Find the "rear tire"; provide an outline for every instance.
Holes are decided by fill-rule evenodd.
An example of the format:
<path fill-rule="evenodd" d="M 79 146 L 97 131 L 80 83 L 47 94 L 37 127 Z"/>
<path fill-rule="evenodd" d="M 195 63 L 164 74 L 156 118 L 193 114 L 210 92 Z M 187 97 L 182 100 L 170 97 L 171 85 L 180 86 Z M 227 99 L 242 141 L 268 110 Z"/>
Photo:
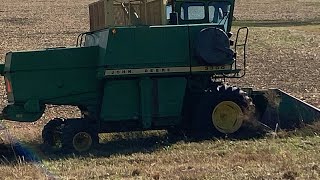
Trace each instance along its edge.
<path fill-rule="evenodd" d="M 99 140 L 98 133 L 91 127 L 90 126 L 88 122 L 82 122 L 86 120 L 70 120 L 72 121 L 66 123 L 62 130 L 62 142 L 63 152 L 68 153 L 72 152 L 77 153 L 84 153 L 90 150 L 91 148 L 96 146 L 99 142 Z"/>

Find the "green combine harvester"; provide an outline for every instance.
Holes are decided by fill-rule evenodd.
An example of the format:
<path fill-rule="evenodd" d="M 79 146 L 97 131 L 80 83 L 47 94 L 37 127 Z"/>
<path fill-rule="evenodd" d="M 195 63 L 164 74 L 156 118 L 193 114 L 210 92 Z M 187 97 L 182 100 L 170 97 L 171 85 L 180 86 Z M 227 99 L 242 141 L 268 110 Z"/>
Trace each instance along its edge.
<path fill-rule="evenodd" d="M 42 130 L 43 143 L 47 149 L 63 151 L 85 152 L 99 142 L 98 133 L 155 130 L 164 129 L 189 133 L 203 133 L 228 134 L 244 131 L 249 127 L 255 129 L 268 128 L 272 129 L 278 126 L 282 128 L 294 128 L 304 123 L 310 123 L 320 119 L 320 110 L 278 89 L 256 91 L 250 88 L 241 88 L 224 84 L 225 79 L 244 77 L 246 68 L 246 46 L 249 28 L 240 28 L 232 41 L 231 27 L 235 0 L 177 0 L 169 2 L 163 9 L 168 15 L 163 17 L 160 24 L 150 25 L 134 12 L 134 6 L 127 3 L 121 4 L 132 25 L 110 25 L 81 34 L 78 39 L 77 47 L 67 48 L 54 48 L 31 51 L 8 52 L 4 64 L 2 63 L 0 72 L 5 81 L 8 104 L 2 111 L 3 119 L 21 122 L 34 122 L 41 118 L 47 105 L 69 105 L 78 107 L 82 114 L 80 118 L 70 119 L 55 118 L 48 122 Z M 144 1 L 145 8 L 148 2 Z"/>

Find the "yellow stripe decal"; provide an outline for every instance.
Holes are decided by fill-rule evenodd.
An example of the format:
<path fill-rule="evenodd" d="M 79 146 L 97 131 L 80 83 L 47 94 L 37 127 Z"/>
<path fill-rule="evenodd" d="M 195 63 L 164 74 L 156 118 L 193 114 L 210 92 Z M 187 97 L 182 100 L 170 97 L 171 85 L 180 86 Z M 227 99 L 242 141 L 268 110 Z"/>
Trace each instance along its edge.
<path fill-rule="evenodd" d="M 129 69 L 115 69 L 113 70 L 109 69 L 105 70 L 105 76 L 109 76 L 128 75 L 147 74 L 152 74 L 171 73 L 183 73 L 190 72 L 190 67 L 186 66 L 184 67 L 171 67 L 153 68 L 149 68 Z M 223 66 L 195 66 L 191 67 L 191 72 L 207 72 L 221 70 L 231 70 L 232 66 L 230 65 L 225 65 Z"/>

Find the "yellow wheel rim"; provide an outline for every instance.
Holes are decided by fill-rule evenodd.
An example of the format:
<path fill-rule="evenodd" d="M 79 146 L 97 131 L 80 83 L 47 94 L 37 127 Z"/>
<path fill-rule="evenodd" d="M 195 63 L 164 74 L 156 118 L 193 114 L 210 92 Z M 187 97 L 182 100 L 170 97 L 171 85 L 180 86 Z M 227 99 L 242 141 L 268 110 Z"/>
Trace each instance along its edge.
<path fill-rule="evenodd" d="M 219 103 L 214 109 L 212 113 L 212 120 L 213 124 L 217 130 L 223 133 L 233 133 L 237 131 L 241 126 L 243 122 L 243 114 L 241 108 L 235 103 L 231 101 L 224 101 L 220 103 Z"/>
<path fill-rule="evenodd" d="M 79 152 L 83 152 L 89 150 L 92 144 L 92 139 L 90 134 L 86 132 L 80 132 L 76 134 L 73 138 L 73 146 L 75 150 Z"/>

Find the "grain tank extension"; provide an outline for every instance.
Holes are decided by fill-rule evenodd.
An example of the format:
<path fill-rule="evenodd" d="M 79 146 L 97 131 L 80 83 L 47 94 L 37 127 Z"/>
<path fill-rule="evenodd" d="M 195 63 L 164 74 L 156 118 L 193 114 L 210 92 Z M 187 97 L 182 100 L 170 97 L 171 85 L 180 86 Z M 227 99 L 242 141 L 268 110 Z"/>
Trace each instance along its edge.
<path fill-rule="evenodd" d="M 157 0 L 151 1 L 115 2 L 102 0 L 90 5 L 90 31 L 80 35 L 76 47 L 43 49 L 34 51 L 20 51 L 7 53 L 5 63 L 0 66 L 0 72 L 5 81 L 8 103 L 2 113 L 3 119 L 22 122 L 35 122 L 43 115 L 46 105 L 70 105 L 78 107 L 81 112 L 81 117 L 73 119 L 62 119 L 57 117 L 46 124 L 42 132 L 43 142 L 48 149 L 65 151 L 72 150 L 80 152 L 86 151 L 99 141 L 98 133 L 160 129 L 177 130 L 188 132 L 227 134 L 241 131 L 248 127 L 260 129 L 264 127 L 274 128 L 277 124 L 284 128 L 291 128 L 303 123 L 310 123 L 320 118 L 320 110 L 289 95 L 278 89 L 255 91 L 251 89 L 225 85 L 222 80 L 229 78 L 240 78 L 245 75 L 246 65 L 246 46 L 249 28 L 243 27 L 234 35 L 230 33 L 234 7 L 234 0 L 208 0 L 184 1 L 178 0 L 167 3 Z M 103 11 L 97 11 L 96 6 L 102 6 Z M 104 22 L 96 18 L 104 15 Z M 114 17 L 120 11 L 121 16 Z"/>

